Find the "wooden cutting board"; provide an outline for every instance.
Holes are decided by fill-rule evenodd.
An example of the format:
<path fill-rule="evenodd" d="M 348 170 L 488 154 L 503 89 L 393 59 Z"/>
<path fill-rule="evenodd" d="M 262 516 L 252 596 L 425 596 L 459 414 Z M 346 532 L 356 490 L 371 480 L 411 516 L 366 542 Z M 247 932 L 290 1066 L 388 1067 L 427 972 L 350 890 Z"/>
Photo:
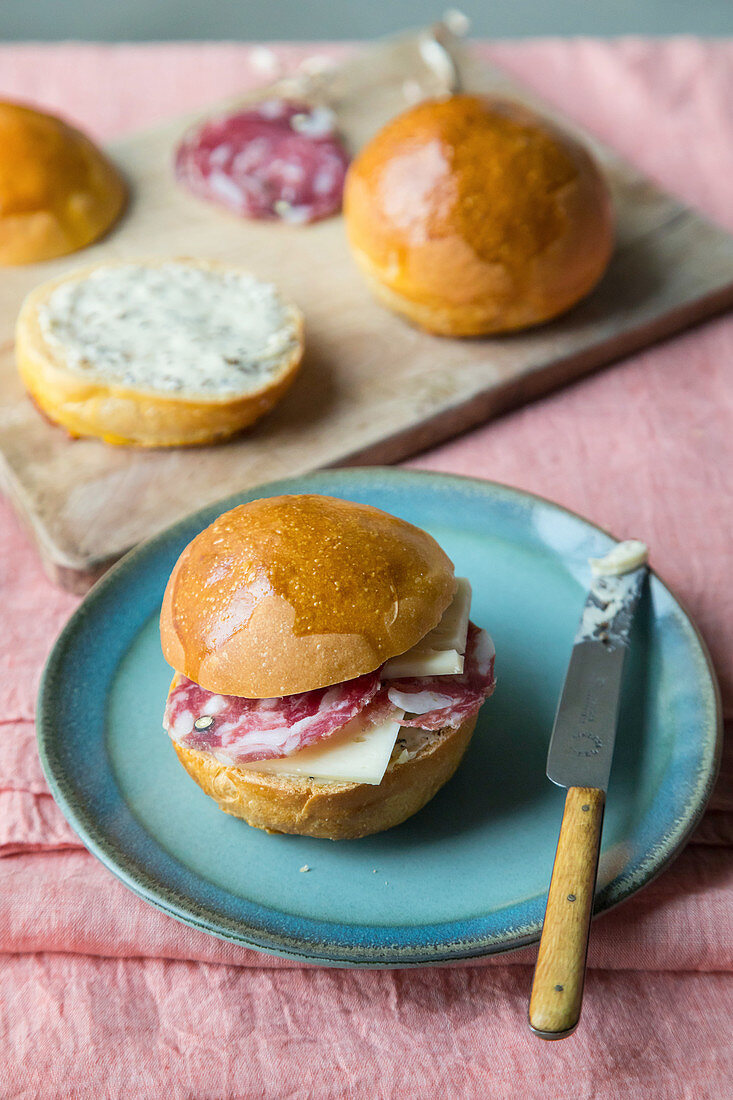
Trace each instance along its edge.
<path fill-rule="evenodd" d="M 608 175 L 617 207 L 618 243 L 608 274 L 592 296 L 560 320 L 524 334 L 480 340 L 450 340 L 418 332 L 373 302 L 350 258 L 340 217 L 302 228 L 242 221 L 190 197 L 175 185 L 171 171 L 171 152 L 191 118 L 180 118 L 114 143 L 109 150 L 129 178 L 133 198 L 126 218 L 106 240 L 81 254 L 55 262 L 3 270 L 0 282 L 0 472 L 5 486 L 34 535 L 50 576 L 65 588 L 82 593 L 121 553 L 196 507 L 252 485 L 330 465 L 395 462 L 733 304 L 733 239 L 663 192 L 585 134 Z M 307 324 L 307 352 L 299 379 L 276 411 L 238 440 L 215 447 L 148 452 L 107 446 L 95 440 L 74 440 L 44 421 L 25 396 L 13 364 L 13 326 L 22 297 L 37 283 L 77 266 L 105 260 L 170 255 L 214 258 L 237 263 L 278 284 L 303 307 Z M 419 90 L 426 95 L 441 93 L 444 79 L 426 62 L 425 33 L 383 42 L 328 75 L 314 78 L 311 93 L 332 103 L 350 147 L 356 149 Z M 498 70 L 470 56 L 459 43 L 443 35 L 463 88 L 507 92 L 532 103 L 533 97 Z"/>

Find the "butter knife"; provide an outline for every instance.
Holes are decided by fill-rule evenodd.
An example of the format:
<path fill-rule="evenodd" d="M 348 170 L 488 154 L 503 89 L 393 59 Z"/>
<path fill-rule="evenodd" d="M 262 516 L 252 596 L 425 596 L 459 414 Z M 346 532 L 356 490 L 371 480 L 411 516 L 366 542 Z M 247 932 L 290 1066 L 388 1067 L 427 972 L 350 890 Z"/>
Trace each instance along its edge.
<path fill-rule="evenodd" d="M 634 539 L 617 545 L 605 558 L 591 562 L 595 574 L 579 625 L 553 727 L 547 762 L 547 775 L 552 782 L 568 789 L 549 891 L 529 1007 L 529 1024 L 534 1033 L 544 1039 L 563 1039 L 574 1031 L 580 1016 L 606 794 L 611 769 L 623 672 L 633 618 L 646 575 L 646 546 Z"/>

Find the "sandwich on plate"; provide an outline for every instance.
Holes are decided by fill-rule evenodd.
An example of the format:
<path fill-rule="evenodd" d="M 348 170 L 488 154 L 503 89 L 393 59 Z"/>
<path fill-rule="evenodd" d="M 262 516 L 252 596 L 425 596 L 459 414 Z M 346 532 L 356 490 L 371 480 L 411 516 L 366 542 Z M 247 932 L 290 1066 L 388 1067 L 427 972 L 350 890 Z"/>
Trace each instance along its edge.
<path fill-rule="evenodd" d="M 494 647 L 488 633 L 470 621 L 471 588 L 435 540 L 423 530 L 371 506 L 316 494 L 257 499 L 224 513 L 187 546 L 176 563 L 165 591 L 160 623 L 163 653 L 175 672 L 165 708 L 164 726 L 183 767 L 222 810 L 267 831 L 340 839 L 364 836 L 395 826 L 422 808 L 455 772 L 469 744 L 480 707 L 494 689 Z"/>

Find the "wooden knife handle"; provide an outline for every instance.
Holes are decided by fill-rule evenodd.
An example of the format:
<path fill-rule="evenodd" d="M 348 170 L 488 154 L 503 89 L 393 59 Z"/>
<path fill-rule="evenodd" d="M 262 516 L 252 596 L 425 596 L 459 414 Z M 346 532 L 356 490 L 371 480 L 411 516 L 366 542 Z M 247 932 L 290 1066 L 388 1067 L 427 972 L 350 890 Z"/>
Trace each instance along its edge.
<path fill-rule="evenodd" d="M 533 981 L 529 1010 L 529 1025 L 540 1038 L 559 1039 L 569 1036 L 577 1025 L 581 1010 L 590 924 L 592 913 L 606 793 L 600 789 L 573 787 L 568 789 L 548 897 L 538 956 Z"/>

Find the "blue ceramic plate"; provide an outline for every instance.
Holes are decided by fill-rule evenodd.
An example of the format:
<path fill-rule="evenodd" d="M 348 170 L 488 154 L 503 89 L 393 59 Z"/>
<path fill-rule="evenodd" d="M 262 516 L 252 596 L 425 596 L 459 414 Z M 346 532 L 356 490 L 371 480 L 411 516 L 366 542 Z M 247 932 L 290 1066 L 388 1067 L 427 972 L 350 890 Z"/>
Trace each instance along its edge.
<path fill-rule="evenodd" d="M 49 660 L 40 692 L 39 748 L 49 784 L 66 817 L 90 850 L 134 892 L 183 922 L 226 939 L 285 956 L 333 965 L 386 966 L 429 964 L 515 948 L 538 939 L 564 797 L 545 777 L 545 762 L 552 721 L 589 579 L 587 559 L 607 552 L 613 538 L 582 519 L 544 500 L 493 483 L 394 469 L 334 470 L 266 486 L 203 509 L 132 552 L 97 584 L 65 628 Z M 430 530 L 474 587 L 473 619 L 490 630 L 496 643 L 498 688 L 484 707 L 469 752 L 454 778 L 423 811 L 398 828 L 370 838 L 338 842 L 269 835 L 221 813 L 179 766 L 160 721 L 171 674 L 161 655 L 156 620 L 168 575 L 185 544 L 223 510 L 257 496 L 306 491 L 328 494 L 375 505 Z M 635 624 L 607 809 L 597 903 L 599 913 L 633 894 L 669 862 L 700 818 L 715 776 L 720 742 L 719 696 L 705 647 L 689 618 L 662 582 L 653 576 Z"/>

